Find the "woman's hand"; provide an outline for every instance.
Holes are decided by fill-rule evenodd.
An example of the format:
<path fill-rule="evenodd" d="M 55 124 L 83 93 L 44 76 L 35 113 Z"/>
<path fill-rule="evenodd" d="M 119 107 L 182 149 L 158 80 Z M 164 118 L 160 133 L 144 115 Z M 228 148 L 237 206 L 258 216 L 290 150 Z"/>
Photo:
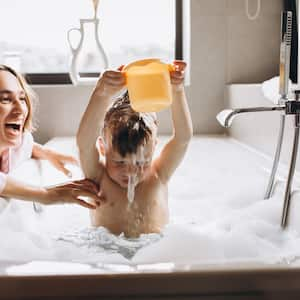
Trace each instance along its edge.
<path fill-rule="evenodd" d="M 186 64 L 184 61 L 176 60 L 173 62 L 173 66 L 174 70 L 170 71 L 171 84 L 175 90 L 179 90 L 183 89 L 183 85 L 185 76 L 185 72 Z"/>
<path fill-rule="evenodd" d="M 45 204 L 73 203 L 77 204 L 90 209 L 96 209 L 96 207 L 100 205 L 100 198 L 98 197 L 99 191 L 98 185 L 92 181 L 88 179 L 84 179 L 82 180 L 78 180 L 55 186 L 51 187 L 45 188 L 45 191 L 42 203 Z M 81 197 L 87 197 L 91 199 L 93 203 L 88 202 Z"/>
<path fill-rule="evenodd" d="M 79 165 L 79 164 L 78 160 L 74 157 L 69 155 L 65 155 L 52 150 L 46 150 L 46 155 L 45 159 L 46 159 L 57 169 L 65 174 L 66 176 L 71 177 L 72 177 L 72 173 L 65 167 L 65 164 L 70 164 Z"/>
<path fill-rule="evenodd" d="M 123 73 L 119 70 L 108 70 L 103 73 L 98 82 L 95 89 L 95 93 L 99 96 L 103 96 L 111 98 L 112 97 L 116 94 L 120 92 L 124 87 L 126 82 L 124 73 Z"/>
<path fill-rule="evenodd" d="M 48 148 L 39 144 L 35 142 L 33 146 L 32 154 L 32 158 L 36 159 L 40 159 L 47 160 L 56 168 L 60 171 L 62 172 L 69 177 L 73 176 L 72 175 L 71 173 L 65 166 L 66 163 L 72 164 L 79 165 L 79 163 L 75 157 L 69 155 L 65 155 Z"/>

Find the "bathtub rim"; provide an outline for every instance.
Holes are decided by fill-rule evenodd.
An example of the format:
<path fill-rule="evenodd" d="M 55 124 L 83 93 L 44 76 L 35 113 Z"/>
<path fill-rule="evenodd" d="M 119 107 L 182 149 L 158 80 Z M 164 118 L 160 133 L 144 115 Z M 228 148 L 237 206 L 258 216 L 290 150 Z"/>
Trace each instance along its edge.
<path fill-rule="evenodd" d="M 29 276 L 22 276 L 0 275 L 0 299 L 31 299 L 37 297 L 71 297 L 116 297 L 120 296 L 124 297 L 139 296 L 149 297 L 158 296 L 183 296 L 203 295 L 207 296 L 224 295 L 261 295 L 287 293 L 291 293 L 300 295 L 300 268 L 287 267 L 285 266 L 280 267 L 276 266 L 263 269 L 258 265 L 251 268 L 213 269 L 207 269 L 201 270 L 164 272 L 160 273 L 156 272 L 145 272 L 130 274 L 109 274 L 65 275 Z"/>

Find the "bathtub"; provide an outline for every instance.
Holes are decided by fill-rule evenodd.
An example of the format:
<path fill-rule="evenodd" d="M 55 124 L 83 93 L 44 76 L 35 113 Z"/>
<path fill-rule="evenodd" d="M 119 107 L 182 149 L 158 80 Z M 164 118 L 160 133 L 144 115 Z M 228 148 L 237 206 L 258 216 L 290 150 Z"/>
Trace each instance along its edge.
<path fill-rule="evenodd" d="M 184 160 L 171 180 L 169 189 L 170 223 L 161 235 L 146 235 L 135 241 L 113 236 L 104 229 L 94 229 L 89 226 L 88 212 L 83 208 L 71 205 L 39 207 L 39 212 L 34 212 L 32 204 L 13 199 L 0 211 L 0 234 L 2 238 L 0 254 L 0 299 L 38 299 L 44 297 L 51 299 L 115 299 L 119 297 L 123 299 L 213 299 L 279 299 L 283 297 L 300 299 L 300 241 L 299 194 L 296 189 L 292 196 L 291 211 L 288 230 L 282 231 L 280 227 L 281 208 L 283 202 L 285 167 L 281 165 L 273 197 L 268 200 L 262 200 L 272 162 L 271 158 L 229 137 L 216 135 L 194 137 Z M 14 172 L 15 177 L 31 183 L 46 185 L 67 181 L 66 177 L 55 170 L 46 162 L 36 162 L 31 159 Z M 49 147 L 68 153 L 77 154 L 74 138 L 53 138 L 47 143 Z M 83 175 L 78 168 L 70 167 L 75 179 Z M 162 136 L 158 148 L 167 140 Z"/>

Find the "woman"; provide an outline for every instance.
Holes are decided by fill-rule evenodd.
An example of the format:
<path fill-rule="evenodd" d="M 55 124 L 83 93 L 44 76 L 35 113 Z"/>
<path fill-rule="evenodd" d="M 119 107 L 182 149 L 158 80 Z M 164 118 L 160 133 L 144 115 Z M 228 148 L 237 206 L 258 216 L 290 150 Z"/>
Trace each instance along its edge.
<path fill-rule="evenodd" d="M 54 166 L 68 175 L 68 170 L 63 166 L 66 162 L 75 163 L 76 159 L 72 157 L 60 154 L 52 150 L 46 148 L 34 142 L 31 133 L 33 128 L 32 123 L 33 108 L 31 100 L 33 95 L 32 91 L 25 81 L 22 76 L 9 67 L 4 65 L 0 65 L 0 196 L 7 197 L 12 197 L 24 200 L 39 202 L 43 204 L 68 203 L 76 203 L 90 209 L 96 208 L 96 205 L 80 199 L 81 196 L 91 198 L 99 205 L 99 198 L 97 197 L 98 189 L 96 185 L 90 180 L 81 180 L 75 181 L 49 188 L 34 187 L 17 181 L 9 176 L 9 172 L 25 160 L 32 158 L 49 160 Z"/>

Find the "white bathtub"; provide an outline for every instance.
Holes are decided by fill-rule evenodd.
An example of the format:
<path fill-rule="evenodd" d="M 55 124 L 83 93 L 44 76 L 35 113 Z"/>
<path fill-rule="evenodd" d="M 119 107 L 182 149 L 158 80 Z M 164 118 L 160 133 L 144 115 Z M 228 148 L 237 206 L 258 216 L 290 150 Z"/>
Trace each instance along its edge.
<path fill-rule="evenodd" d="M 162 236 L 146 236 L 139 240 L 127 240 L 121 237 L 117 238 L 104 231 L 95 231 L 89 227 L 88 212 L 83 208 L 71 205 L 44 207 L 41 214 L 33 213 L 32 204 L 13 200 L 0 214 L 0 235 L 2 239 L 0 254 L 0 299 L 29 299 L 46 296 L 50 298 L 67 297 L 74 299 L 105 298 L 122 296 L 129 299 L 133 296 L 145 299 L 176 297 L 183 299 L 244 299 L 271 297 L 275 299 L 285 296 L 289 298 L 300 296 L 300 260 L 300 205 L 298 192 L 293 193 L 288 230 L 281 231 L 280 221 L 284 187 L 284 182 L 281 177 L 277 182 L 274 196 L 268 200 L 262 200 L 268 177 L 271 160 L 232 139 L 222 136 L 201 136 L 193 139 L 185 159 L 170 182 L 169 199 L 171 221 Z M 32 161 L 26 163 L 15 172 L 15 176 L 29 182 L 39 182 L 42 186 L 68 180 L 44 162 L 40 166 Z M 57 138 L 49 141 L 48 146 L 69 153 L 76 153 L 74 138 Z M 131 255 L 124 257 L 121 247 L 132 250 Z M 74 178 L 80 177 L 79 169 L 73 168 Z M 100 235 L 102 239 L 97 245 L 96 238 Z M 140 247 L 143 243 L 148 245 Z"/>

